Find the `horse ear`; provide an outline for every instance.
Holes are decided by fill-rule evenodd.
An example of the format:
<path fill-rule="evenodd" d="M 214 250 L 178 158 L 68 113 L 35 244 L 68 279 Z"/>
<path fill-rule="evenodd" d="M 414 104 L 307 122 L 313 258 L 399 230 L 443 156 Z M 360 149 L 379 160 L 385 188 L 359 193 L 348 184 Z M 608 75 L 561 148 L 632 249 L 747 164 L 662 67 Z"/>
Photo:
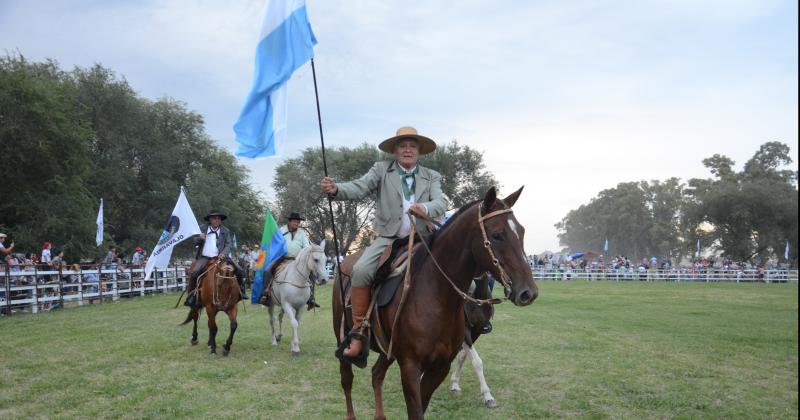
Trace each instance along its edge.
<path fill-rule="evenodd" d="M 483 206 L 486 211 L 490 210 L 497 198 L 496 191 L 495 187 L 491 187 L 487 192 L 483 200 Z"/>
<path fill-rule="evenodd" d="M 325 249 L 326 242 L 323 238 L 319 245 L 322 250 L 324 251 Z"/>
<path fill-rule="evenodd" d="M 503 200 L 509 208 L 513 206 L 519 197 L 524 187 L 524 185 L 521 187 L 516 191 L 505 198 Z"/>

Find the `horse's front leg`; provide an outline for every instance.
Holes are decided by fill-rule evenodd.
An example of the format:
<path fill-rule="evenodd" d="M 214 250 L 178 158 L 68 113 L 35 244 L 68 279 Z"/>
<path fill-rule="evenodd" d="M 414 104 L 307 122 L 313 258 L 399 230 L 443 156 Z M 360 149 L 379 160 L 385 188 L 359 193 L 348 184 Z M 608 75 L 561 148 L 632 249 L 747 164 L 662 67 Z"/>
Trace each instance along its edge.
<path fill-rule="evenodd" d="M 454 393 L 461 393 L 460 382 L 461 371 L 468 352 L 469 348 L 466 343 L 462 343 L 462 348 L 457 355 L 455 361 L 455 366 L 451 376 L 451 382 L 450 391 Z"/>
<path fill-rule="evenodd" d="M 225 344 L 223 347 L 223 356 L 228 356 L 232 345 L 234 335 L 236 330 L 238 326 L 237 318 L 238 310 L 238 305 L 234 304 L 233 308 L 226 312 L 230 321 L 230 332 Z"/>
<path fill-rule="evenodd" d="M 291 344 L 291 351 L 293 356 L 300 356 L 299 339 L 299 323 L 300 311 L 302 311 L 302 307 L 300 310 L 295 310 L 288 302 L 284 302 L 283 307 L 283 312 L 288 316 L 293 333 Z"/>
<path fill-rule="evenodd" d="M 352 365 L 348 362 L 340 361 L 340 378 L 342 387 L 345 395 L 347 413 L 345 419 L 348 420 L 355 420 L 354 410 L 352 400 L 352 390 L 353 376 Z"/>
<path fill-rule="evenodd" d="M 216 342 L 215 340 L 217 332 L 217 326 L 215 321 L 215 317 L 216 313 L 207 305 L 206 310 L 208 319 L 209 337 L 208 342 L 208 346 L 210 349 L 210 354 L 216 354 Z"/>
<path fill-rule="evenodd" d="M 400 365 L 401 380 L 407 411 L 407 415 L 409 419 L 423 419 L 424 413 L 420 390 L 420 386 L 421 370 L 419 366 L 419 361 L 413 361 L 398 362 Z"/>
<path fill-rule="evenodd" d="M 199 316 L 199 312 L 196 308 L 192 308 L 191 313 L 193 318 L 193 322 L 192 337 L 190 342 L 192 346 L 194 346 L 198 344 L 198 336 L 197 325 Z"/>
<path fill-rule="evenodd" d="M 278 315 L 278 326 L 279 330 L 278 334 L 277 341 L 280 342 L 283 335 L 284 330 L 283 327 L 283 320 L 285 312 L 284 308 L 282 306 L 281 309 Z"/>
<path fill-rule="evenodd" d="M 450 360 L 445 360 L 425 371 L 421 379 L 420 390 L 422 409 L 423 414 L 426 411 L 433 393 L 446 378 L 450 367 Z"/>
<path fill-rule="evenodd" d="M 382 420 L 386 419 L 384 409 L 382 395 L 382 386 L 387 371 L 392 362 L 392 361 L 387 360 L 386 355 L 380 354 L 372 369 L 372 384 L 374 392 L 375 406 L 375 420 Z"/>
<path fill-rule="evenodd" d="M 483 370 L 483 363 L 474 345 L 468 351 L 471 358 L 471 362 L 480 382 L 480 390 L 486 407 L 491 408 L 496 408 L 498 405 L 491 393 L 485 378 Z"/>
<path fill-rule="evenodd" d="M 270 329 L 271 327 L 272 346 L 277 346 L 278 342 L 277 335 L 276 337 L 274 310 L 274 305 L 269 305 L 268 308 Z"/>

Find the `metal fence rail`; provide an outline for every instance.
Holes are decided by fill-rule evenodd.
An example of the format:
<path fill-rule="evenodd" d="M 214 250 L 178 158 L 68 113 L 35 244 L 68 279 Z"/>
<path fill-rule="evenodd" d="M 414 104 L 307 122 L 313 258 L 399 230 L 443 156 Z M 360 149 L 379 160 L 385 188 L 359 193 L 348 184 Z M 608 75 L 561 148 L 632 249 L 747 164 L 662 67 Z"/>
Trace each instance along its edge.
<path fill-rule="evenodd" d="M 59 307 L 64 307 L 66 303 L 75 303 L 79 305 L 107 300 L 116 301 L 121 297 L 140 296 L 150 293 L 161 293 L 185 289 L 188 267 L 176 266 L 163 269 L 157 269 L 152 277 L 146 281 L 143 268 L 118 269 L 107 267 L 75 270 L 29 271 L 13 271 L 5 270 L 0 272 L 0 311 L 5 314 L 11 314 L 15 311 L 29 309 L 33 313 Z"/>
<path fill-rule="evenodd" d="M 533 267 L 534 280 L 579 280 L 594 281 L 598 280 L 619 281 L 659 281 L 692 282 L 781 283 L 798 283 L 798 270 L 775 269 L 759 270 L 737 270 L 715 269 L 696 270 L 688 269 L 648 270 L 628 269 L 566 269 Z"/>

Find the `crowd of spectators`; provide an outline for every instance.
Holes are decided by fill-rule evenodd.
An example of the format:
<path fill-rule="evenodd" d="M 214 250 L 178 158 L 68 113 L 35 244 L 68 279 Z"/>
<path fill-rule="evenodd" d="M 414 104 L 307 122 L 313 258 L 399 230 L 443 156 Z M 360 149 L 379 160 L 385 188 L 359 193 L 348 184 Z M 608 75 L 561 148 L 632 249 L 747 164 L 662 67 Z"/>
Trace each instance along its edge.
<path fill-rule="evenodd" d="M 761 281 L 777 278 L 785 278 L 788 266 L 773 258 L 762 260 L 757 258 L 752 262 L 735 262 L 727 258 L 719 257 L 702 257 L 676 264 L 668 257 L 652 257 L 633 260 L 623 255 L 619 255 L 606 258 L 604 255 L 572 258 L 565 254 L 555 253 L 546 253 L 538 256 L 529 254 L 528 261 L 534 271 L 556 273 L 550 277 L 567 279 L 580 276 L 611 278 L 647 280 L 654 279 L 674 280 L 687 279 L 715 279 Z"/>

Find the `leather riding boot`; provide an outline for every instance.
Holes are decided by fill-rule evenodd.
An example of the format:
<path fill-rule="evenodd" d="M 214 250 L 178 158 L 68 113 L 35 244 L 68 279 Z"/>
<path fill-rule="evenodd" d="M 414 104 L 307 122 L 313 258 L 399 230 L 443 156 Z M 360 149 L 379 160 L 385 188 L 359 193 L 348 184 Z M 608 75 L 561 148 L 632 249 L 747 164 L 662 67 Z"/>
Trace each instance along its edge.
<path fill-rule="evenodd" d="M 315 288 L 314 283 L 311 283 L 311 288 L 310 286 L 311 293 L 309 298 L 307 302 L 307 310 L 310 311 L 315 308 L 320 308 L 320 305 L 316 303 L 315 298 Z"/>
<path fill-rule="evenodd" d="M 245 292 L 244 280 L 241 276 L 237 276 L 237 280 L 240 288 L 240 300 L 243 301 L 247 300 L 248 298 Z"/>
<path fill-rule="evenodd" d="M 190 275 L 190 278 L 187 286 L 187 290 L 188 296 L 184 302 L 184 306 L 190 307 L 194 307 L 196 304 L 196 294 L 194 292 L 196 285 L 196 280 L 194 275 Z"/>
<path fill-rule="evenodd" d="M 352 320 L 354 326 L 352 331 L 356 332 L 360 332 L 365 335 L 368 334 L 368 330 L 361 331 L 362 324 L 364 320 L 370 303 L 371 293 L 370 286 L 352 286 L 351 291 Z M 359 340 L 351 340 L 348 348 L 344 350 L 343 355 L 349 357 L 356 357 L 361 354 L 363 347 L 363 342 Z"/>

